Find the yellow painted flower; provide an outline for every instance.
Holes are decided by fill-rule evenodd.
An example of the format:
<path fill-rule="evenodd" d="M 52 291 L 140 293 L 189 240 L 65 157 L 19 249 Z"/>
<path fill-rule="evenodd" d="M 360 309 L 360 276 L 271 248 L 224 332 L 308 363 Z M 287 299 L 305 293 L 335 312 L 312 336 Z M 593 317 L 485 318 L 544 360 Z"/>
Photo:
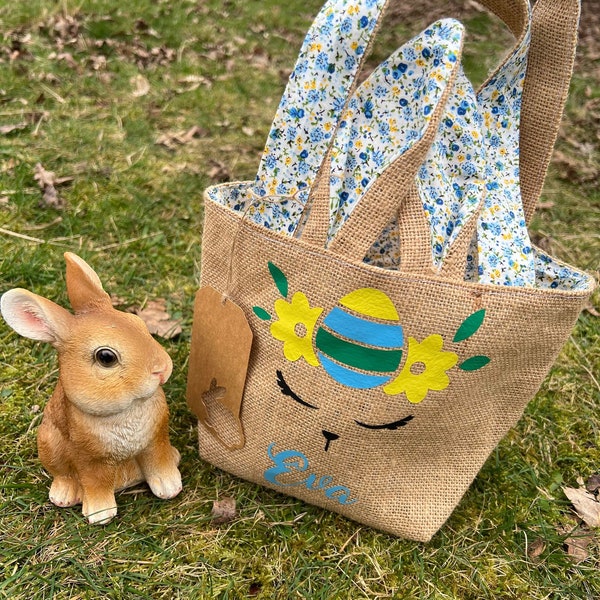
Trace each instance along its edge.
<path fill-rule="evenodd" d="M 435 334 L 429 336 L 420 343 L 415 339 L 409 336 L 407 360 L 402 370 L 396 379 L 382 388 L 387 395 L 395 395 L 404 392 L 408 400 L 412 403 L 418 403 L 422 401 L 430 390 L 440 391 L 446 388 L 450 381 L 446 371 L 453 367 L 458 361 L 458 355 L 452 352 L 442 351 L 443 339 L 441 335 Z"/>
<path fill-rule="evenodd" d="M 292 362 L 303 357 L 310 366 L 318 366 L 318 360 L 313 350 L 312 339 L 315 325 L 323 309 L 319 307 L 311 308 L 304 293 L 296 291 L 291 302 L 281 299 L 275 300 L 274 307 L 279 320 L 272 323 L 270 327 L 271 335 L 276 339 L 284 342 L 283 352 L 286 359 Z"/>

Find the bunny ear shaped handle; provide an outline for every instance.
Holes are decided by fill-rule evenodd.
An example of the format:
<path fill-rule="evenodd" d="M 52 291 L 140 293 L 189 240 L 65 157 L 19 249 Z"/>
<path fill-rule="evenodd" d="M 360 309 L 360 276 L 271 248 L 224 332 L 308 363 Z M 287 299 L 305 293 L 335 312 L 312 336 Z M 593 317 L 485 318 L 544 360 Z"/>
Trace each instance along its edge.
<path fill-rule="evenodd" d="M 457 239 L 463 227 L 478 212 L 485 195 L 485 170 L 487 153 L 482 130 L 482 118 L 478 107 L 474 89 L 461 67 L 434 142 L 416 177 L 417 190 L 428 220 L 431 233 L 432 255 L 433 266 L 437 269 L 441 268 L 453 244 Z"/>
<path fill-rule="evenodd" d="M 259 196 L 292 195 L 300 192 L 299 197 L 305 200 L 335 133 L 340 116 L 346 104 L 346 100 L 363 60 L 365 53 L 387 0 L 370 0 L 354 3 L 343 0 L 329 0 L 321 10 L 309 30 L 275 116 L 266 144 L 255 183 L 255 191 Z"/>
<path fill-rule="evenodd" d="M 330 189 L 332 221 L 329 233 L 330 241 L 349 216 L 357 203 L 381 174 L 420 140 L 429 126 L 433 115 L 457 69 L 463 45 L 464 28 L 457 20 L 445 19 L 435 23 L 401 47 L 382 63 L 356 91 L 343 115 L 332 149 Z"/>
<path fill-rule="evenodd" d="M 482 87 L 478 94 L 478 101 L 483 118 L 483 129 L 488 152 L 487 169 L 487 196 L 477 225 L 477 244 L 478 280 L 483 283 L 507 285 L 532 286 L 535 281 L 534 257 L 527 227 L 521 194 L 520 173 L 520 137 L 521 103 L 531 33 L 529 28 L 518 46 L 512 54 Z"/>

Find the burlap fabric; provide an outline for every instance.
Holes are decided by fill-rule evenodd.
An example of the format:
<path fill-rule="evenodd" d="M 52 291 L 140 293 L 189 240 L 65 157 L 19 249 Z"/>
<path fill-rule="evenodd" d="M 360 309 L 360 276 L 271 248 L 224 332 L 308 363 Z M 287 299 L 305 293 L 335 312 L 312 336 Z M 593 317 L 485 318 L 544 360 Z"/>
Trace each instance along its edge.
<path fill-rule="evenodd" d="M 432 272 L 429 234 L 411 180 L 432 137 L 426 134 L 421 145 L 402 157 L 364 197 L 329 246 L 325 247 L 328 200 L 326 160 L 311 199 L 310 212 L 301 238 L 291 238 L 247 221 L 242 214 L 212 199 L 228 186 L 213 187 L 213 197 L 206 193 L 201 283 L 219 291 L 242 308 L 255 335 L 240 416 L 245 436 L 244 447 L 232 450 L 236 416 L 208 407 L 212 426 L 221 431 L 221 442 L 199 424 L 200 455 L 209 462 L 236 475 L 340 513 L 364 524 L 411 539 L 427 541 L 444 523 L 496 445 L 518 419 L 541 384 L 571 330 L 593 286 L 591 279 L 586 289 L 518 288 L 470 283 L 462 279 L 467 248 L 475 226 L 465 227 L 442 271 Z M 538 0 L 534 13 L 534 34 L 523 102 L 522 155 L 526 211 L 531 216 L 541 188 L 562 109 L 572 66 L 579 5 L 573 0 Z M 390 271 L 365 264 L 361 259 L 376 236 L 396 213 L 399 217 L 402 245 L 402 270 Z M 525 13 L 523 2 L 498 0 L 484 3 L 507 23 L 517 38 L 523 33 Z M 430 373 L 423 389 L 391 383 L 400 371 L 408 381 L 424 369 Z M 384 384 L 369 387 L 366 382 L 374 371 L 391 373 Z M 373 331 L 383 331 L 397 344 L 363 340 Z M 560 64 L 553 61 L 552 78 L 545 70 L 548 56 L 562 56 Z M 357 327 L 348 334 L 334 317 L 340 316 Z M 304 336 L 308 345 L 291 347 Z M 345 365 L 343 377 L 336 369 L 340 361 Z M 552 124 L 541 127 L 551 114 Z M 358 342 L 368 349 L 355 350 Z"/>

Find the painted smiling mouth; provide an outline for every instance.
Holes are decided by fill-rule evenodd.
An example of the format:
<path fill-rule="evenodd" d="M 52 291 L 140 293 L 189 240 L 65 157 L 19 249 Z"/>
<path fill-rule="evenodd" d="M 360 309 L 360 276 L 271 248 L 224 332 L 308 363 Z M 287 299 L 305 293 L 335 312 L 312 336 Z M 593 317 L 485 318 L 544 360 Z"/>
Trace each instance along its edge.
<path fill-rule="evenodd" d="M 281 370 L 276 370 L 277 377 L 276 381 L 283 395 L 289 397 L 301 405 L 310 409 L 317 410 L 320 408 L 302 399 L 296 392 L 294 392 L 286 381 Z M 414 415 L 409 415 L 401 419 L 390 423 L 376 424 L 369 424 L 357 420 L 353 421 L 359 426 L 371 430 L 396 430 L 405 426 L 414 419 Z M 326 430 L 321 430 L 326 441 L 324 451 L 327 452 L 332 441 L 339 439 L 339 435 Z"/>
<path fill-rule="evenodd" d="M 339 435 L 333 433 L 326 430 L 322 430 L 322 433 L 326 440 L 324 451 L 327 452 L 329 448 L 331 442 L 336 440 L 339 439 Z"/>

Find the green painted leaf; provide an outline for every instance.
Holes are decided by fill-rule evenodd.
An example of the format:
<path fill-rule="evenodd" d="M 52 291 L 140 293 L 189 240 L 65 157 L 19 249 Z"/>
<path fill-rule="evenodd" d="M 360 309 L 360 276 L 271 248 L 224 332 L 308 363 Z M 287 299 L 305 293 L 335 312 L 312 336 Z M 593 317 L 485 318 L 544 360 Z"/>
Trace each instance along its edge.
<path fill-rule="evenodd" d="M 286 298 L 288 294 L 288 282 L 286 277 L 282 271 L 276 266 L 272 262 L 268 262 L 268 267 L 272 277 L 281 295 Z"/>
<path fill-rule="evenodd" d="M 453 339 L 453 342 L 460 342 L 472 336 L 479 328 L 483 322 L 486 310 L 482 309 L 475 312 L 465 319 L 458 329 Z"/>
<path fill-rule="evenodd" d="M 477 355 L 471 357 L 467 359 L 459 365 L 459 368 L 465 371 L 474 371 L 480 369 L 485 366 L 492 360 L 488 357 L 483 355 Z"/>
<path fill-rule="evenodd" d="M 267 321 L 272 319 L 271 315 L 265 310 L 260 307 L 256 306 L 253 307 L 253 312 L 262 320 Z"/>

